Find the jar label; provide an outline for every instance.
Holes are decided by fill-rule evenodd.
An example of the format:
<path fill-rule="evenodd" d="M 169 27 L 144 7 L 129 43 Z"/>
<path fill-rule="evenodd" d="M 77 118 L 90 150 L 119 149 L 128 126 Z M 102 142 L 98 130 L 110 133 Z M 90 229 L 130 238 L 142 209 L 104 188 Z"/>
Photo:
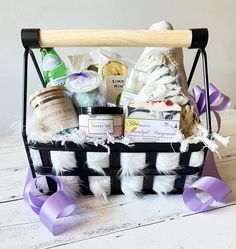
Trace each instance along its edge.
<path fill-rule="evenodd" d="M 58 132 L 68 128 L 78 127 L 78 119 L 76 113 L 72 104 L 66 97 L 62 97 L 60 98 L 56 98 L 40 105 L 34 110 L 35 113 L 38 117 L 47 130 L 48 131 L 54 132 Z"/>
<path fill-rule="evenodd" d="M 44 57 L 43 62 L 43 71 L 51 71 L 53 70 L 61 64 L 61 61 L 59 57 L 55 55 L 51 54 L 48 54 Z"/>
<path fill-rule="evenodd" d="M 106 134 L 107 132 L 111 134 L 113 134 L 114 130 L 114 126 L 113 119 L 89 119 L 88 122 L 88 133 L 95 134 Z"/>

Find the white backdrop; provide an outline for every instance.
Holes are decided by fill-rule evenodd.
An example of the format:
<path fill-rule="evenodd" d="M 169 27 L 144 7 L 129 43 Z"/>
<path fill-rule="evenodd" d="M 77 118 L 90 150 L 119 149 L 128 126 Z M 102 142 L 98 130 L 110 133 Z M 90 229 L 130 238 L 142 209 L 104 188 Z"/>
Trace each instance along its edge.
<path fill-rule="evenodd" d="M 20 39 L 20 28 L 62 29 L 97 28 L 131 29 L 148 28 L 152 23 L 164 20 L 170 21 L 176 29 L 185 29 L 201 27 L 207 27 L 210 32 L 210 40 L 207 48 L 209 65 L 210 81 L 215 83 L 224 93 L 230 95 L 236 107 L 236 86 L 235 82 L 236 66 L 236 1 L 230 0 L 223 1 L 203 0 L 194 1 L 186 0 L 172 1 L 174 0 L 148 0 L 144 1 L 136 0 L 93 0 L 88 1 L 78 0 L 19 0 L 0 0 L 0 54 L 1 58 L 0 71 L 0 84 L 1 88 L 0 93 L 0 135 L 10 135 L 16 132 L 19 128 L 18 124 L 21 118 L 22 100 L 22 61 L 23 49 Z M 130 58 L 136 59 L 143 49 L 125 48 L 115 49 Z M 29 82 L 30 85 L 29 90 L 30 93 L 41 86 L 36 76 L 34 69 L 31 67 Z M 57 49 L 63 59 L 65 59 L 66 55 L 83 52 L 86 49 L 76 48 Z M 185 49 L 185 66 L 188 74 L 194 55 L 194 51 Z M 198 68 L 197 75 L 193 78 L 193 83 L 197 84 L 201 84 L 202 80 L 200 68 Z"/>

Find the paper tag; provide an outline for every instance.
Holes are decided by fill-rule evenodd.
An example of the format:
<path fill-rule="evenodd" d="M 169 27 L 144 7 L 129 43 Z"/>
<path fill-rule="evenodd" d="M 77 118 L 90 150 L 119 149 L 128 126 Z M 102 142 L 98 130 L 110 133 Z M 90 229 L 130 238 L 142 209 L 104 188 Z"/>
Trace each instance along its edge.
<path fill-rule="evenodd" d="M 108 102 L 112 103 L 116 103 L 116 99 L 117 97 L 122 91 L 124 84 L 125 80 L 125 76 L 106 76 L 105 82 L 106 82 L 107 100 Z"/>
<path fill-rule="evenodd" d="M 175 120 L 156 120 L 144 119 L 126 118 L 125 121 L 125 136 L 135 142 L 178 142 L 178 140 L 176 134 L 179 129 L 179 121 Z"/>
<path fill-rule="evenodd" d="M 114 129 L 113 119 L 89 119 L 88 122 L 88 133 L 95 134 L 106 134 L 107 132 L 112 134 Z"/>

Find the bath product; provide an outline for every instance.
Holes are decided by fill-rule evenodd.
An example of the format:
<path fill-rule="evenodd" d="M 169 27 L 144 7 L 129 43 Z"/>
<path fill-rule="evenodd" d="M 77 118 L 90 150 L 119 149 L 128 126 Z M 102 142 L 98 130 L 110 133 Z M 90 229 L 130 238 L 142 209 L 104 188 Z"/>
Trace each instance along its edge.
<path fill-rule="evenodd" d="M 126 106 L 127 105 L 131 102 L 134 102 L 138 94 L 144 85 L 146 81 L 147 75 L 148 77 L 147 73 L 144 72 L 136 69 L 132 69 L 130 74 L 123 88 L 119 104 L 122 106 Z"/>
<path fill-rule="evenodd" d="M 118 104 L 120 96 L 125 80 L 130 68 L 134 65 L 134 64 L 127 59 L 112 51 L 107 50 L 103 49 L 100 49 L 99 64 L 99 71 L 98 71 L 102 76 L 104 80 L 105 83 L 106 93 L 107 102 L 114 103 Z"/>
<path fill-rule="evenodd" d="M 70 99 L 68 96 L 68 92 L 65 87 L 61 86 L 51 86 L 38 91 L 34 93 L 29 97 L 29 101 L 33 109 L 34 109 L 34 113 L 38 118 L 42 124 L 45 128 L 45 132 L 51 132 L 55 133 L 71 128 L 78 127 L 78 118 L 76 112 Z"/>
<path fill-rule="evenodd" d="M 178 134 L 180 119 L 181 111 L 181 107 L 177 104 L 173 104 L 170 100 L 163 102 L 154 101 L 148 102 L 135 102 L 128 105 L 126 110 L 125 125 L 125 136 L 134 142 L 178 142 L 179 138 Z"/>
<path fill-rule="evenodd" d="M 167 98 L 172 100 L 174 103 L 178 103 L 182 106 L 186 104 L 191 97 L 188 91 L 187 79 L 186 76 L 183 61 L 183 52 L 181 48 L 162 48 L 157 47 L 155 48 L 146 48 L 136 63 L 134 67 L 137 69 L 144 71 L 150 75 L 148 80 L 144 87 L 140 92 L 139 98 L 136 100 L 143 101 L 154 100 L 156 99 L 163 100 Z M 165 21 L 153 24 L 150 28 L 152 30 L 174 30 L 171 24 Z"/>
<path fill-rule="evenodd" d="M 77 110 L 79 107 L 96 106 L 105 106 L 106 104 L 105 100 L 104 91 L 101 84 L 102 80 L 99 74 L 94 71 L 89 70 L 85 70 L 78 73 L 74 73 L 69 75 L 67 79 L 66 84 L 67 89 L 74 93 L 72 95 L 73 102 Z"/>
<path fill-rule="evenodd" d="M 79 113 L 79 126 L 81 130 L 85 131 L 88 136 L 91 137 L 103 137 L 107 135 L 107 133 L 108 133 L 115 137 L 119 137 L 123 135 L 123 125 L 124 127 L 123 121 L 124 123 L 123 116 L 123 109 L 120 107 L 82 107 L 78 109 Z"/>
<path fill-rule="evenodd" d="M 76 73 L 80 72 L 84 70 L 91 70 L 97 72 L 98 72 L 99 62 L 99 49 L 95 49 L 97 50 L 93 50 L 88 53 L 81 54 L 77 55 L 72 55 L 67 57 L 70 71 Z"/>

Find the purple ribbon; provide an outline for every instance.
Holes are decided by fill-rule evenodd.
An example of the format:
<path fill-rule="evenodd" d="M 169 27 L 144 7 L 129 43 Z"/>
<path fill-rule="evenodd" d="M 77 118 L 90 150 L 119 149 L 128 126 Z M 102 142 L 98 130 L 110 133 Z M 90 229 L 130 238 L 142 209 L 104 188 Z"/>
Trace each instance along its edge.
<path fill-rule="evenodd" d="M 211 205 L 214 201 L 219 202 L 225 202 L 229 194 L 232 190 L 227 184 L 222 181 L 216 167 L 214 156 L 212 152 L 208 150 L 203 169 L 202 177 L 200 178 L 190 186 L 186 188 L 183 194 L 183 199 L 186 206 L 191 210 L 197 212 L 201 212 L 209 209 Z M 222 111 L 230 107 L 231 103 L 230 98 L 222 93 L 210 82 L 209 87 L 210 107 L 216 118 L 218 128 L 217 132 L 219 132 L 221 125 L 221 119 L 218 111 Z M 205 90 L 198 86 L 193 87 L 193 96 L 195 100 L 199 114 L 199 116 L 206 112 Z M 206 202 L 201 201 L 197 196 L 197 192 L 199 190 L 206 193 L 211 196 Z"/>
<path fill-rule="evenodd" d="M 29 170 L 27 177 L 23 194 L 25 200 L 30 206 L 35 213 L 38 214 L 41 221 L 54 236 L 62 232 L 66 229 L 65 227 L 59 230 L 57 228 L 55 222 L 61 218 L 64 218 L 68 216 L 75 210 L 76 206 L 74 202 L 71 198 L 63 189 L 63 184 L 61 179 L 55 176 L 51 175 L 44 176 L 49 178 L 55 181 L 57 185 L 57 192 L 56 192 L 50 196 L 43 195 L 39 196 L 35 196 L 33 193 L 33 188 L 35 188 L 35 184 L 38 179 L 43 176 L 37 177 L 33 179 L 30 171 Z"/>
<path fill-rule="evenodd" d="M 210 108 L 211 110 L 214 114 L 216 118 L 218 129 L 217 131 L 218 133 L 221 126 L 221 119 L 219 114 L 218 111 L 222 111 L 227 109 L 231 106 L 231 102 L 229 97 L 223 94 L 211 83 L 209 85 L 209 92 Z M 201 88 L 201 87 L 197 85 L 192 90 L 193 96 L 197 106 L 197 110 L 199 114 L 199 116 L 206 112 L 205 90 Z"/>
<path fill-rule="evenodd" d="M 186 206 L 191 210 L 197 212 L 201 212 L 209 209 L 211 205 L 214 201 L 224 203 L 227 199 L 227 197 L 232 190 L 227 184 L 222 181 L 216 167 L 213 152 L 208 151 L 205 161 L 204 168 L 203 167 L 202 177 L 196 181 L 184 191 L 183 195 L 183 199 Z M 197 193 L 199 190 L 208 194 L 212 197 L 205 202 L 203 202 L 197 197 Z"/>

